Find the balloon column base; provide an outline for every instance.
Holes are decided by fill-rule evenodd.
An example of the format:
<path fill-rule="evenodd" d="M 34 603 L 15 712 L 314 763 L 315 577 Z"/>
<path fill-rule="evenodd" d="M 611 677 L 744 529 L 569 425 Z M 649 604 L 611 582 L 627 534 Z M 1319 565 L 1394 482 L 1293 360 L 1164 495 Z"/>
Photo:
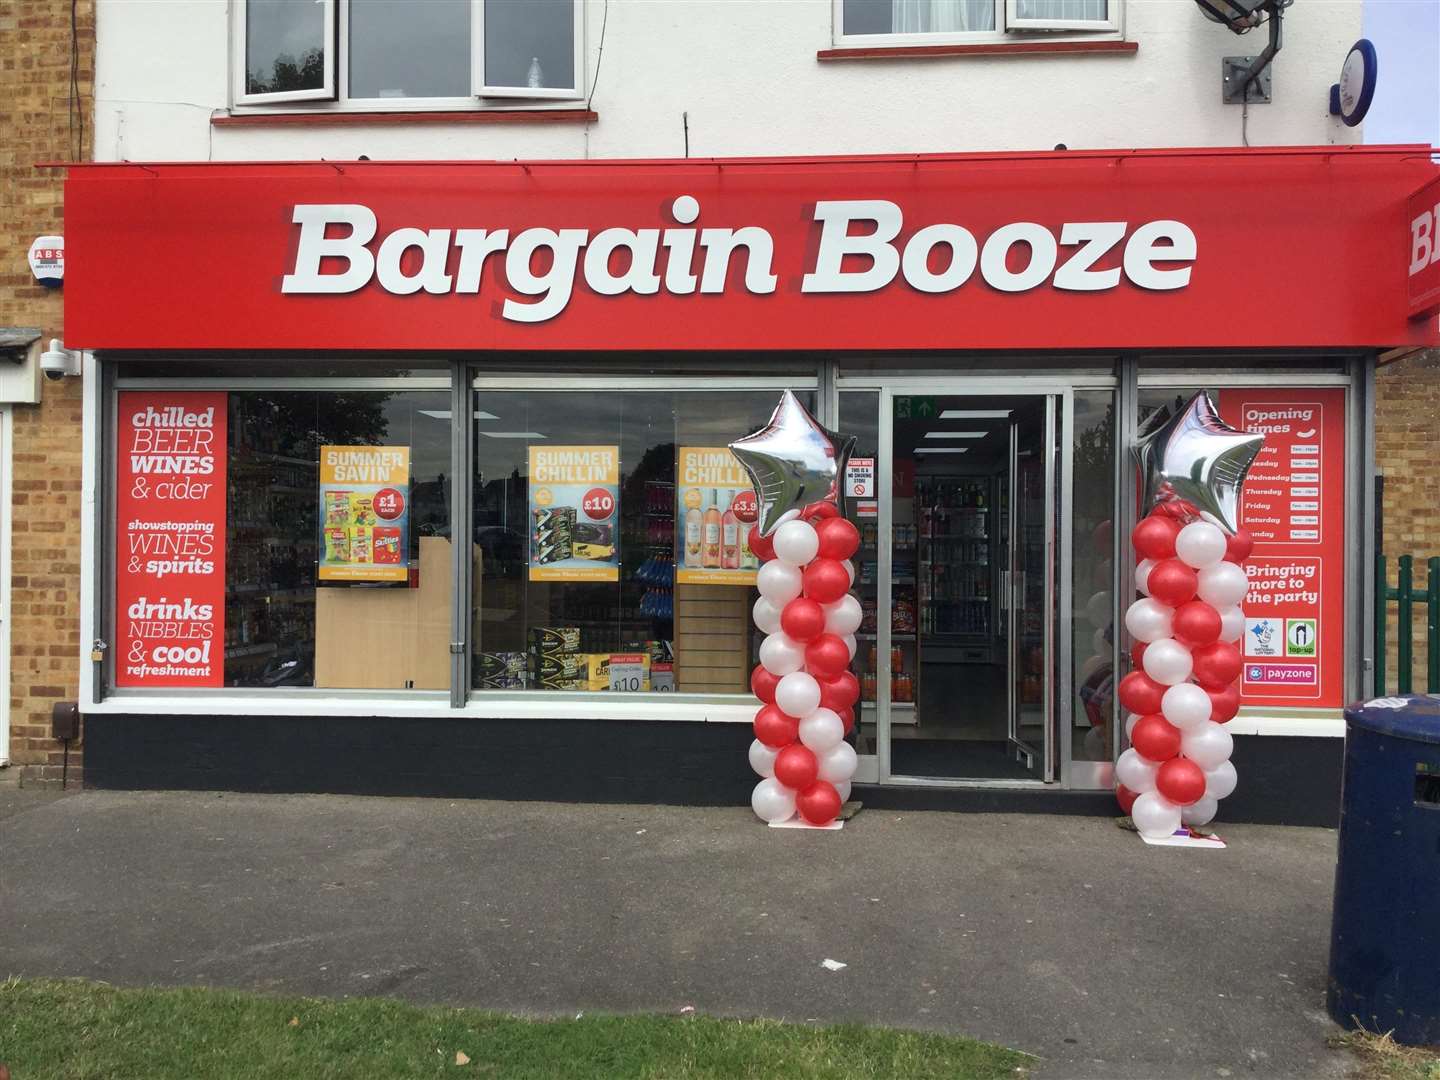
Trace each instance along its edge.
<path fill-rule="evenodd" d="M 1166 837 L 1153 838 L 1138 834 L 1145 844 L 1152 846 L 1178 847 L 1211 849 L 1224 849 L 1228 845 L 1217 835 L 1204 833 L 1188 828 L 1183 828 Z"/>
<path fill-rule="evenodd" d="M 837 819 L 823 825 L 813 825 L 797 815 L 787 820 L 768 823 L 770 828 L 811 830 L 818 831 L 837 831 L 843 828 L 844 824 L 843 820 Z"/>

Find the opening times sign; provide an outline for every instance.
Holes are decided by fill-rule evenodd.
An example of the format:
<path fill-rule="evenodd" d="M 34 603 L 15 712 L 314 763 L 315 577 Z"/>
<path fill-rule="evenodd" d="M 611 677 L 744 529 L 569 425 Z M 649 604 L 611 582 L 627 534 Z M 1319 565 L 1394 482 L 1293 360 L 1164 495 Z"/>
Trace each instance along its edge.
<path fill-rule="evenodd" d="M 222 687 L 224 654 L 227 396 L 224 392 L 120 392 L 117 440 L 116 636 L 115 677 L 117 686 Z"/>
<path fill-rule="evenodd" d="M 1242 495 L 1239 518 L 1256 542 L 1247 566 L 1249 589 L 1244 605 L 1242 699 L 1246 704 L 1338 708 L 1344 706 L 1345 548 L 1345 390 L 1338 388 L 1232 389 L 1220 393 L 1220 412 L 1233 427 L 1265 434 L 1266 442 L 1249 473 Z"/>

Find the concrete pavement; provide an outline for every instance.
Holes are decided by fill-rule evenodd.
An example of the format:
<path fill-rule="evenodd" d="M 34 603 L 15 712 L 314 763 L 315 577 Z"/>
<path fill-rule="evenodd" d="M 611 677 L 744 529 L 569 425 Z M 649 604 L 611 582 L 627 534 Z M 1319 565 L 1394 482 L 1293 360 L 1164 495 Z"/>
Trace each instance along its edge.
<path fill-rule="evenodd" d="M 84 792 L 60 798 L 0 791 L 0 975 L 81 976 L 126 985 L 212 985 L 314 995 L 388 995 L 531 1014 L 647 1010 L 771 1016 L 800 1022 L 854 1020 L 959 1032 L 1040 1055 L 1039 1077 L 1341 1077 L 1351 1063 L 1324 1045 L 1333 1028 L 1322 1010 L 1335 842 L 1333 831 L 1252 825 L 1221 828 L 1232 847 L 1223 852 L 1150 849 L 1110 819 L 865 810 L 840 833 L 769 830 L 743 808 L 726 809 L 233 794 Z"/>

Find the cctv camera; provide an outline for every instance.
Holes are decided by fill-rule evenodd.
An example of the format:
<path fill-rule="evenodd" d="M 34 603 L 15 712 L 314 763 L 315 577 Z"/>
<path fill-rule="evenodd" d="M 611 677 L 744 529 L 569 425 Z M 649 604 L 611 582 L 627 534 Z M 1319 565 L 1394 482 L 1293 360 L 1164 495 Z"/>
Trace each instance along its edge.
<path fill-rule="evenodd" d="M 57 381 L 67 376 L 80 375 L 81 366 L 79 354 L 65 349 L 60 339 L 52 339 L 48 350 L 42 353 L 40 359 L 41 370 L 47 379 Z"/>

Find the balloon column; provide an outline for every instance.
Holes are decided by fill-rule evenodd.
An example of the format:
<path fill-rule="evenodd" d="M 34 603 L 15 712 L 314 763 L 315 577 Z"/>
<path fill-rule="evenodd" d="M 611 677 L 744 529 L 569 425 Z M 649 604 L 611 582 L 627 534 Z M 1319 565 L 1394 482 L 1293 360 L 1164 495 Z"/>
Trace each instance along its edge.
<path fill-rule="evenodd" d="M 1117 798 L 1143 836 L 1166 837 L 1184 825 L 1206 825 L 1216 814 L 1218 801 L 1234 791 L 1238 777 L 1230 759 L 1233 741 L 1225 725 L 1239 712 L 1240 641 L 1246 627 L 1241 605 L 1249 585 L 1244 566 L 1253 542 L 1235 522 L 1238 493 L 1263 437 L 1234 431 L 1221 421 L 1203 392 L 1173 417 L 1164 417 L 1143 437 L 1137 454 L 1147 470 L 1146 486 L 1155 503 L 1131 534 L 1138 560 L 1134 582 L 1141 596 L 1126 611 L 1125 624 L 1133 640 L 1133 669 L 1117 686 L 1130 747 L 1116 761 Z"/>
<path fill-rule="evenodd" d="M 762 705 L 756 715 L 748 760 L 761 779 L 752 792 L 752 809 L 766 822 L 779 823 L 798 815 L 812 826 L 833 822 L 849 794 L 858 755 L 845 737 L 853 730 L 860 686 L 850 667 L 862 614 L 859 600 L 849 592 L 855 573 L 850 561 L 860 543 L 859 531 L 837 510 L 838 480 L 853 442 L 823 429 L 788 390 L 767 427 L 730 447 L 751 474 L 759 501 L 759 521 L 749 532 L 749 549 L 763 561 L 757 575 L 758 598 L 752 610 L 755 624 L 764 634 L 750 686 Z"/>

